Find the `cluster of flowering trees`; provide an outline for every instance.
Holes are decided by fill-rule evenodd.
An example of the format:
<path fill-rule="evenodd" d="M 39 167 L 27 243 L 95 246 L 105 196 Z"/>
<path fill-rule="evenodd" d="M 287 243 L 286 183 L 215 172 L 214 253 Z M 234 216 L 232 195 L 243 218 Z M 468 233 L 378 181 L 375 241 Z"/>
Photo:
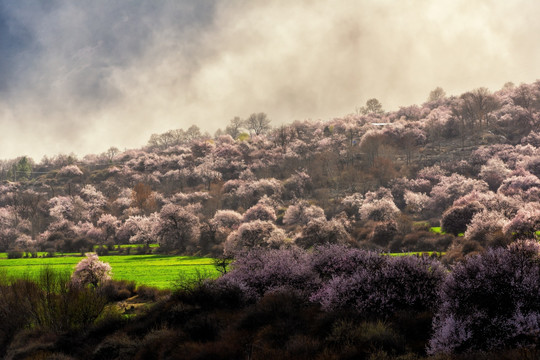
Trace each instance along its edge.
<path fill-rule="evenodd" d="M 240 290 L 247 301 L 255 301 L 269 294 L 286 292 L 295 294 L 306 302 L 317 304 L 325 311 L 355 313 L 362 318 L 388 320 L 397 314 L 405 312 L 410 316 L 428 313 L 433 315 L 433 330 L 427 350 L 430 354 L 478 351 L 492 351 L 498 349 L 535 346 L 540 327 L 540 246 L 536 241 L 520 240 L 507 247 L 490 250 L 482 254 L 470 257 L 449 271 L 437 260 L 426 257 L 392 257 L 339 245 L 318 246 L 311 253 L 297 248 L 285 249 L 253 249 L 239 254 L 230 271 L 216 281 L 218 287 L 230 286 Z"/>
<path fill-rule="evenodd" d="M 394 112 L 384 112 L 375 101 L 364 109 L 376 109 L 326 121 L 297 121 L 271 130 L 266 114 L 254 114 L 245 121 L 237 118 L 213 137 L 194 126 L 152 136 L 147 146 L 141 149 L 121 151 L 113 147 L 101 155 L 89 155 L 79 161 L 74 155 L 45 158 L 39 163 L 21 158 L 0 163 L 0 177 L 7 180 L 0 186 L 0 250 L 19 249 L 68 250 L 77 251 L 95 244 L 136 242 L 143 243 L 159 242 L 164 248 L 182 251 L 221 252 L 226 244 L 231 249 L 253 244 L 308 247 L 324 242 L 351 243 L 372 248 L 400 250 L 444 250 L 429 234 L 415 237 L 414 221 L 429 221 L 432 227 L 440 221 L 444 232 L 465 237 L 452 240 L 454 253 L 467 248 L 476 250 L 520 238 L 534 236 L 538 228 L 538 205 L 540 201 L 540 82 L 506 87 L 492 94 L 487 89 L 477 89 L 457 97 L 447 97 L 440 91 L 426 103 L 401 108 Z M 10 170 L 23 166 L 29 169 L 27 176 L 14 182 Z M 244 241 L 244 233 L 258 234 L 255 239 Z"/>
<path fill-rule="evenodd" d="M 236 285 L 243 289 L 247 297 L 257 299 L 270 292 L 286 290 L 296 292 L 307 300 L 320 304 L 326 311 L 336 311 L 342 309 L 356 309 L 359 313 L 376 314 L 383 317 L 388 316 L 399 310 L 427 311 L 435 309 L 438 289 L 447 273 L 439 262 L 428 258 L 412 257 L 388 257 L 376 253 L 335 244 L 316 247 L 314 252 L 306 252 L 297 248 L 268 250 L 260 249 L 240 253 L 234 263 L 233 270 L 220 278 L 219 282 Z"/>

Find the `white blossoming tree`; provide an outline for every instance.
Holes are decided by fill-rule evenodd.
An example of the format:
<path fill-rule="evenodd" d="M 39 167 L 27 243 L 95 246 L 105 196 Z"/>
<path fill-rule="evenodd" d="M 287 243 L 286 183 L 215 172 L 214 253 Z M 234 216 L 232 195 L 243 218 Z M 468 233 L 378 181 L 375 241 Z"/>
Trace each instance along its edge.
<path fill-rule="evenodd" d="M 82 286 L 91 285 L 96 287 L 105 281 L 111 279 L 111 267 L 109 264 L 99 260 L 98 255 L 94 253 L 89 253 L 85 259 L 83 259 L 78 263 L 72 276 L 72 283 Z"/>

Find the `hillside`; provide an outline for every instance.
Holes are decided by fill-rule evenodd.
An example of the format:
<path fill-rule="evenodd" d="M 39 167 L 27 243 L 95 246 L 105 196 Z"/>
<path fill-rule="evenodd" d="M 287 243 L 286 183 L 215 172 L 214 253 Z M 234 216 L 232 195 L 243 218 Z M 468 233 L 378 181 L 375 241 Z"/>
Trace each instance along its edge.
<path fill-rule="evenodd" d="M 516 86 L 508 85 L 493 94 L 481 87 L 454 98 L 434 91 L 426 104 L 403 107 L 394 112 L 383 112 L 376 100 L 354 114 L 324 122 L 307 120 L 272 128 L 265 114 L 254 114 L 246 120 L 234 119 L 214 137 L 202 133 L 197 126 L 152 135 L 148 144 L 140 149 L 121 151 L 115 148 L 99 155 L 45 157 L 38 163 L 25 157 L 3 162 L 0 171 L 0 251 L 86 251 L 96 244 L 159 243 L 161 251 L 207 255 L 232 254 L 241 249 L 255 246 L 276 248 L 295 244 L 305 248 L 328 242 L 386 251 L 448 251 L 450 259 L 497 244 L 505 244 L 517 238 L 531 236 L 538 229 L 540 192 L 540 82 Z M 441 225 L 446 236 L 426 231 Z"/>
<path fill-rule="evenodd" d="M 115 251 L 112 270 L 121 280 L 110 279 L 107 273 L 87 285 L 72 274 L 45 269 L 36 278 L 10 278 L 5 271 L 0 278 L 0 353 L 7 358 L 84 359 L 207 359 L 270 358 L 291 359 L 370 359 L 513 358 L 534 357 L 540 325 L 540 81 L 530 85 L 506 86 L 495 94 L 479 88 L 458 97 L 430 96 L 431 101 L 385 113 L 374 98 L 355 114 L 325 122 L 307 120 L 272 128 L 266 114 L 254 114 L 246 120 L 235 118 L 212 138 L 195 126 L 152 135 L 146 147 L 123 151 L 113 148 L 103 154 L 77 157 L 61 155 L 36 163 L 26 156 L 2 163 L 0 192 L 0 251 L 8 251 L 7 257 L 62 252 L 82 253 Z M 218 257 L 211 265 L 222 275 L 214 280 L 179 275 L 173 291 L 153 289 L 122 278 L 119 264 L 130 242 L 143 252 Z M 76 265 L 78 274 L 91 263 L 110 270 L 94 253 Z M 167 257 L 154 254 L 130 259 L 145 268 L 140 259 Z M 427 252 L 420 256 L 390 256 L 406 251 Z"/>

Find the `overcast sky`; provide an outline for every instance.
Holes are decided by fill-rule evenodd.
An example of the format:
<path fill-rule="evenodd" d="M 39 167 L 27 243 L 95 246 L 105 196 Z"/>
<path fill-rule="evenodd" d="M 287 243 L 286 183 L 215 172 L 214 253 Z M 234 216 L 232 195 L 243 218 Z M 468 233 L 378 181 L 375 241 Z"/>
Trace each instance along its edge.
<path fill-rule="evenodd" d="M 370 98 L 377 97 L 388 111 L 400 106 L 423 103 L 431 90 L 438 86 L 455 95 L 481 86 L 498 91 L 506 82 L 529 83 L 540 78 L 540 7 L 537 0 L 490 1 L 460 0 L 320 0 L 244 0 L 103 0 L 81 1 L 57 0 L 0 0 L 0 160 L 27 154 L 39 162 L 43 156 L 74 152 L 80 156 L 91 153 L 101 153 L 111 146 L 135 148 L 145 145 L 151 134 L 195 124 L 212 133 L 235 116 L 245 117 L 254 112 L 266 112 L 275 125 L 308 118 L 325 120 L 350 114 Z"/>

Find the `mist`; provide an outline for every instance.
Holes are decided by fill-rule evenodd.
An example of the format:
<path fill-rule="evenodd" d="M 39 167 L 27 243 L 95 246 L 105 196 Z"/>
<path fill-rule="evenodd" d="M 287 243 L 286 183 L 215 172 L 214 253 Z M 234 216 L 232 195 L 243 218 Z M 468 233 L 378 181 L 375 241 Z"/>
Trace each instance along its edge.
<path fill-rule="evenodd" d="M 38 161 L 45 155 L 74 152 L 79 155 L 104 152 L 108 147 L 133 148 L 145 145 L 151 134 L 196 124 L 204 131 L 212 133 L 237 115 L 243 118 L 254 112 L 266 112 L 274 125 L 310 118 L 324 120 L 352 113 L 370 98 L 379 98 L 385 110 L 395 110 L 402 106 L 423 103 L 431 90 L 440 85 L 448 94 L 458 94 L 481 86 L 496 91 L 507 82 L 532 82 L 539 78 L 537 68 L 540 52 L 537 46 L 540 28 L 535 18 L 539 8 L 535 0 L 506 2 L 460 0 L 433 1 L 423 0 L 395 1 L 178 1 L 110 1 L 72 2 L 64 0 L 30 1 L 0 1 L 0 159 L 28 155 Z"/>

